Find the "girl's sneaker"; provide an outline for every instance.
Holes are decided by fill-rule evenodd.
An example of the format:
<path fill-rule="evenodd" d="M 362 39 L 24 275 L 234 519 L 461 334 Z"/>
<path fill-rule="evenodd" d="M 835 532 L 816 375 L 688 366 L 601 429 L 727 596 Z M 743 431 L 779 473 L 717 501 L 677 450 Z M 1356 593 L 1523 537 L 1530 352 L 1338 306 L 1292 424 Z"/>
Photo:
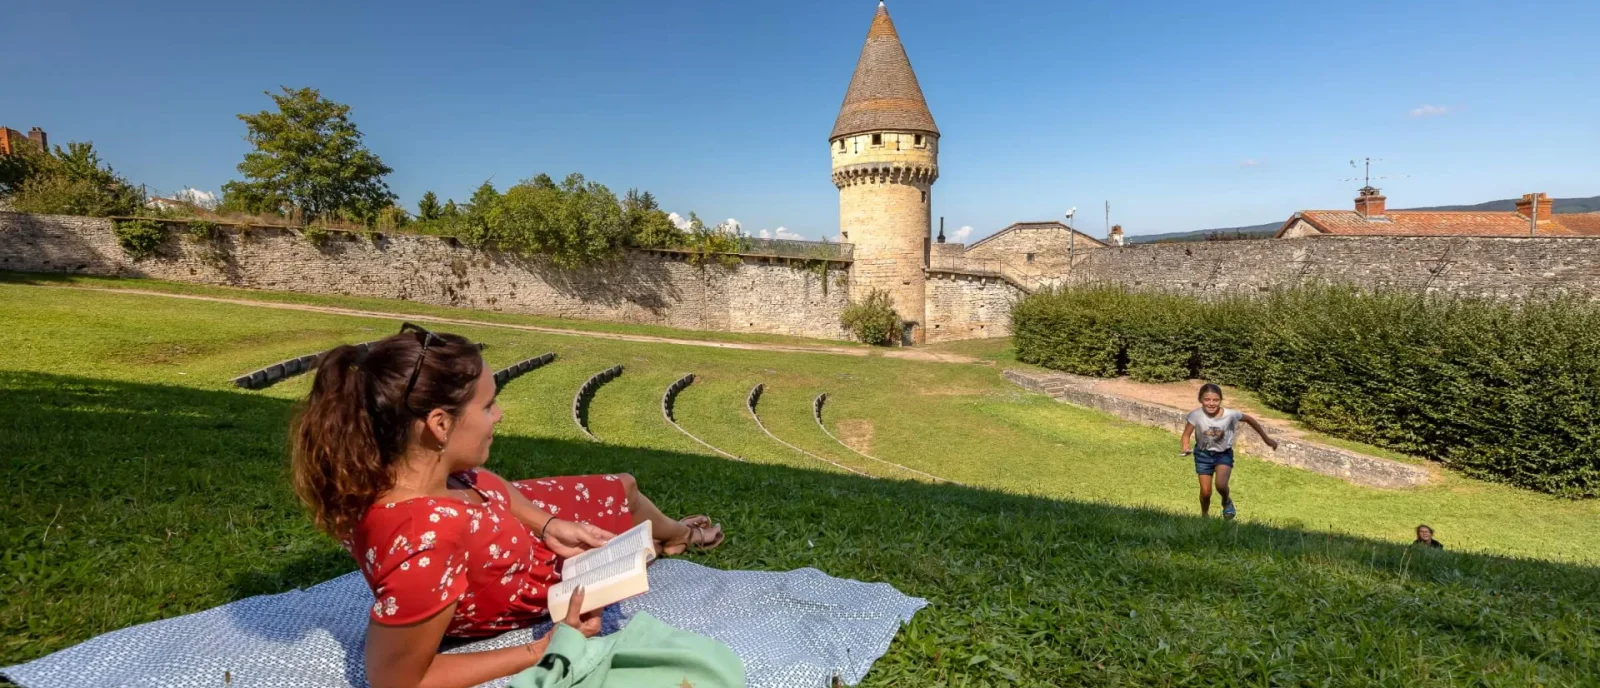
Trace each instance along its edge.
<path fill-rule="evenodd" d="M 1225 503 L 1222 514 L 1225 519 L 1231 520 L 1236 517 L 1237 511 L 1232 500 L 1231 499 Z"/>

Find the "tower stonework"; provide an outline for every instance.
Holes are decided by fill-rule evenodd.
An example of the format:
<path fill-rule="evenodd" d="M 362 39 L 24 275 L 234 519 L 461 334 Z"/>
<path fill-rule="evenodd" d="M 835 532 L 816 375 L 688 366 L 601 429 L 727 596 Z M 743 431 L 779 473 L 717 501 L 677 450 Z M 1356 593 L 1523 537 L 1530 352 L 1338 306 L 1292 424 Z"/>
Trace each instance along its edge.
<path fill-rule="evenodd" d="M 931 189 L 938 176 L 939 133 L 886 8 L 880 2 L 830 139 L 833 180 L 840 193 L 840 224 L 842 240 L 855 245 L 850 281 L 850 297 L 857 300 L 876 288 L 888 291 L 901 318 L 914 325 L 910 333 L 917 343 L 926 338 L 925 284 L 931 227 Z"/>

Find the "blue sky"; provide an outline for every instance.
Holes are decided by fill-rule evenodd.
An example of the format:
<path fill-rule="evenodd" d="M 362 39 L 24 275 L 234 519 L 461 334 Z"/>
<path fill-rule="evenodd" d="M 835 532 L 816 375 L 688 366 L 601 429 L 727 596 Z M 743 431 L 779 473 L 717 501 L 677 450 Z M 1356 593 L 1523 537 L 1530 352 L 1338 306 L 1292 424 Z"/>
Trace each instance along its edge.
<path fill-rule="evenodd" d="M 669 211 L 738 219 L 749 232 L 782 227 L 808 238 L 836 234 L 838 219 L 826 141 L 877 3 L 870 0 L 435 3 L 111 3 L 24 0 L 7 4 L 0 40 L 0 125 L 45 128 L 56 142 L 91 139 L 118 171 L 157 190 L 218 189 L 247 151 L 237 114 L 270 106 L 262 91 L 282 85 L 314 87 L 349 105 L 371 148 L 396 170 L 388 182 L 409 208 L 426 189 L 460 200 L 487 177 L 501 187 L 538 173 L 580 171 L 620 192 L 632 186 L 653 191 Z M 1104 227 L 1102 202 L 1133 235 L 1278 221 L 1299 208 L 1347 208 L 1357 186 L 1348 159 L 1373 156 L 1391 207 L 1486 201 L 1538 190 L 1560 197 L 1600 195 L 1600 3 L 1364 2 L 1113 2 L 894 0 L 889 7 L 942 132 L 941 177 L 934 190 L 934 215 L 978 238 L 1014 221 L 1048 219 L 1076 205 L 1080 227 L 1098 234 Z"/>

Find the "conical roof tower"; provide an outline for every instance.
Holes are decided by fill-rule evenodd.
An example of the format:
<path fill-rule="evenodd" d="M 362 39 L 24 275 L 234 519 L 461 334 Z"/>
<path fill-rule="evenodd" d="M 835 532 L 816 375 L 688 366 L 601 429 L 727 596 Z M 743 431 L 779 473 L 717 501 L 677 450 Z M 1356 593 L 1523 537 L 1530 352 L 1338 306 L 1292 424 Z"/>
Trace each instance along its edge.
<path fill-rule="evenodd" d="M 841 240 L 854 245 L 850 278 L 850 298 L 859 302 L 876 291 L 887 292 L 913 343 L 927 341 L 926 270 L 931 250 L 931 190 L 938 177 L 939 132 L 889 14 L 880 1 L 829 141 L 833 182 L 839 191 Z"/>
<path fill-rule="evenodd" d="M 915 74 L 886 7 L 880 2 L 830 138 L 831 139 L 874 130 L 891 130 L 923 132 L 937 136 L 939 132 L 927 105 Z"/>

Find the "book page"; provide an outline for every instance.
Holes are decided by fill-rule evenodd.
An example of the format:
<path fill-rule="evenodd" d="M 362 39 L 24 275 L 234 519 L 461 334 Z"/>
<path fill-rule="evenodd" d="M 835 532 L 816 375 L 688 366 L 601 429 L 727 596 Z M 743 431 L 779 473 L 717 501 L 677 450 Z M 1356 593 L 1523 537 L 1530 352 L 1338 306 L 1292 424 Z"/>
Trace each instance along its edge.
<path fill-rule="evenodd" d="M 584 589 L 585 595 L 582 612 L 589 612 L 642 593 L 649 591 L 644 551 L 634 550 L 623 558 L 588 569 L 583 575 L 567 578 L 550 588 L 547 595 L 548 605 L 552 618 L 557 620 L 565 618 L 572 594 L 580 587 Z"/>
<path fill-rule="evenodd" d="M 646 521 L 618 535 L 601 547 L 583 553 L 566 560 L 561 571 L 563 581 L 583 577 L 587 572 L 634 555 L 641 550 L 646 551 L 646 562 L 655 559 L 651 523 Z"/>

